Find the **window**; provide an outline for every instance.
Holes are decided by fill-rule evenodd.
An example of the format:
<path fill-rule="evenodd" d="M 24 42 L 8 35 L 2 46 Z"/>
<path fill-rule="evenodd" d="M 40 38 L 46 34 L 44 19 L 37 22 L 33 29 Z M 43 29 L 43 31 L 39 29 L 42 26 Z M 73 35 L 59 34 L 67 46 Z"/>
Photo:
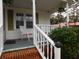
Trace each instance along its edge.
<path fill-rule="evenodd" d="M 33 28 L 33 22 L 31 21 L 26 21 L 26 26 L 27 24 L 26 28 Z"/>
<path fill-rule="evenodd" d="M 39 15 L 40 14 L 36 13 L 36 24 L 39 24 L 39 16 L 38 18 Z"/>
<path fill-rule="evenodd" d="M 20 26 L 24 26 L 24 24 L 23 17 L 24 17 L 22 13 L 17 13 L 16 16 L 16 27 L 18 30 Z"/>
<path fill-rule="evenodd" d="M 33 20 L 32 15 L 26 14 L 26 28 L 33 28 Z"/>

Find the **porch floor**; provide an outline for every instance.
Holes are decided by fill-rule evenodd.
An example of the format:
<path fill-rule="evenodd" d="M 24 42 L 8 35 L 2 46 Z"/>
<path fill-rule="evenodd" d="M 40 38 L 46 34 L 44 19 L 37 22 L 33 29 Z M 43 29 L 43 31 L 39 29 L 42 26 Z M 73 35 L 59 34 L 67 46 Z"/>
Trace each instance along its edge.
<path fill-rule="evenodd" d="M 34 47 L 33 40 L 33 39 L 28 40 L 26 39 L 22 40 L 16 40 L 16 43 L 14 44 L 5 44 L 4 47 L 4 51 L 6 51 L 10 50 L 8 51 L 12 50 L 16 50 L 21 48 L 25 49 L 23 48 L 29 48 Z"/>

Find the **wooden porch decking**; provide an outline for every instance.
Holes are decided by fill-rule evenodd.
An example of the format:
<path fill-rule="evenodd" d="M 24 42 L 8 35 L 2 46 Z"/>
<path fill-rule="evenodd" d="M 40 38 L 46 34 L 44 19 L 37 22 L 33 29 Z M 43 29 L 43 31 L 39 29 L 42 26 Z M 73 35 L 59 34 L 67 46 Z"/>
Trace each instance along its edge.
<path fill-rule="evenodd" d="M 19 50 L 10 52 L 4 52 L 2 55 L 0 59 L 42 59 L 36 48 L 30 48 L 28 49 Z"/>
<path fill-rule="evenodd" d="M 32 38 L 28 40 L 26 37 L 25 39 L 21 40 L 22 39 L 12 40 L 8 40 L 8 42 L 7 40 L 8 44 L 5 43 L 4 47 L 4 51 L 10 50 L 14 50 L 24 48 L 28 48 L 35 47 L 33 43 L 33 39 Z M 15 42 L 13 43 L 14 40 Z M 13 42 L 11 42 L 11 41 L 12 41 Z"/>

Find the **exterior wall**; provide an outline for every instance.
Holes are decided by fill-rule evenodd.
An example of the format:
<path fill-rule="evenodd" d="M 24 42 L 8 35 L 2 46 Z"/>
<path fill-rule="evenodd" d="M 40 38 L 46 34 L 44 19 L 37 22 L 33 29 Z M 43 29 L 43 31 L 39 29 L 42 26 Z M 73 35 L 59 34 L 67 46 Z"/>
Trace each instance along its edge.
<path fill-rule="evenodd" d="M 39 12 L 39 24 L 50 24 L 50 14 L 45 12 Z"/>
<path fill-rule="evenodd" d="M 16 16 L 15 18 L 16 11 L 18 14 L 18 12 L 22 13 L 20 12 L 28 14 L 32 14 L 32 10 L 30 9 L 17 8 L 5 8 L 5 13 L 6 25 L 6 40 L 17 39 L 21 38 L 21 34 L 19 30 L 16 29 Z M 14 11 L 14 30 L 12 31 L 8 31 L 7 20 L 7 9 L 13 9 Z M 43 12 L 39 11 L 41 12 L 38 12 L 39 25 L 40 24 L 50 24 L 50 16 L 49 18 L 50 14 L 49 13 Z"/>

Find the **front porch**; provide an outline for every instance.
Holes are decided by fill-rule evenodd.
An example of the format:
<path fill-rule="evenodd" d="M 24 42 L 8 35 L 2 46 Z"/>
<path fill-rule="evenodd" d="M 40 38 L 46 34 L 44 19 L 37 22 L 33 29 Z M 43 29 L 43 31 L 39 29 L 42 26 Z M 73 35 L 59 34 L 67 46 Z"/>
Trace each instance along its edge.
<path fill-rule="evenodd" d="M 57 10 L 58 7 L 58 8 L 60 3 L 63 2 L 61 0 L 45 0 L 45 1 L 42 1 L 42 0 L 37 0 L 35 1 L 35 0 L 14 0 L 14 2 L 12 2 L 13 4 L 9 6 L 4 4 L 4 6 L 3 7 L 1 6 L 1 8 L 3 8 L 3 11 L 1 11 L 2 12 L 4 11 L 4 14 L 2 13 L 4 17 L 4 19 L 1 20 L 4 20 L 4 23 L 2 27 L 4 27 L 3 33 L 4 32 L 4 37 L 2 38 L 2 41 L 0 43 L 2 43 L 2 45 L 0 46 L 2 48 L 0 49 L 1 51 L 0 51 L 2 55 L 2 59 L 7 59 L 7 58 L 9 59 L 10 58 L 11 59 L 13 57 L 13 59 L 19 58 L 19 57 L 22 57 L 22 59 L 26 58 L 25 59 L 28 58 L 28 59 L 31 59 L 34 58 L 35 59 L 35 57 L 37 57 L 37 55 L 36 54 L 40 55 L 38 56 L 40 58 L 36 58 L 36 59 L 41 59 L 42 58 L 42 59 L 61 59 L 61 49 L 60 46 L 57 44 L 55 42 L 51 40 L 51 38 L 48 36 L 48 34 L 50 31 L 53 30 L 53 29 L 58 27 L 58 25 L 50 25 L 50 16 L 53 12 L 55 12 L 55 10 Z M 26 48 L 32 48 L 35 47 L 35 49 L 31 51 L 30 49 L 29 49 L 31 52 L 33 52 L 34 55 L 34 57 L 33 57 L 33 55 L 30 55 L 29 58 L 28 57 L 26 53 L 28 52 L 22 51 L 21 49 L 26 49 L 27 50 Z M 11 43 L 11 44 L 4 44 L 6 41 L 10 41 L 9 43 Z M 21 50 L 21 54 L 18 52 L 18 50 Z M 9 57 L 6 57 L 7 55 L 10 55 Z M 13 42 L 12 43 L 11 42 L 13 39 L 14 43 Z M 9 54 L 9 52 L 11 51 L 11 54 Z M 4 53 L 4 52 L 8 52 L 8 53 Z M 2 3 L 2 0 L 1 0 L 1 3 Z M 40 25 L 40 24 L 43 24 L 43 25 Z M 58 3 L 57 5 L 56 3 Z M 32 39 L 30 39 L 32 37 Z M 14 54 L 16 54 L 15 56 Z M 41 58 L 39 56 L 41 56 Z M 34 50 L 36 50 L 34 51 Z M 36 53 L 35 52 L 36 51 Z M 23 55 L 22 54 L 23 53 Z M 30 57 L 30 56 L 32 56 Z M 47 24 L 47 25 L 46 25 Z M 13 52 L 12 52 L 13 51 Z M 34 51 L 34 52 L 33 52 Z M 31 53 L 30 53 L 31 54 Z M 6 55 L 5 55 L 6 54 Z M 19 55 L 18 55 L 19 54 Z M 20 55 L 21 55 L 21 56 Z M 4 57 L 5 56 L 5 57 Z M 31 58 L 32 57 L 32 58 Z"/>
<path fill-rule="evenodd" d="M 31 2 L 33 1 L 29 0 L 31 1 L 25 1 L 19 0 L 21 1 L 15 0 L 14 1 L 14 3 L 12 5 L 8 6 L 4 4 L 3 13 L 4 11 L 4 28 L 5 26 L 4 31 L 4 35 L 5 33 L 4 38 L 4 43 L 7 42 L 7 41 L 12 44 L 5 44 L 4 45 L 4 50 L 9 50 L 7 51 L 12 50 L 16 50 L 18 48 L 26 48 L 24 47 L 29 48 L 30 46 L 30 49 L 33 45 L 34 47 L 34 44 L 33 31 L 34 29 L 33 30 L 34 25 L 33 27 L 34 22 L 33 15 L 32 7 L 32 3 Z M 51 12 L 50 14 L 46 8 L 46 11 L 42 10 L 41 11 L 42 8 L 38 10 L 36 12 L 36 24 L 49 24 L 50 26 L 50 18 Z M 15 41 L 17 42 L 13 43 L 9 42 L 10 41 Z M 33 39 L 29 40 L 27 39 L 32 38 L 33 38 Z M 21 40 L 18 40 L 19 39 Z"/>

